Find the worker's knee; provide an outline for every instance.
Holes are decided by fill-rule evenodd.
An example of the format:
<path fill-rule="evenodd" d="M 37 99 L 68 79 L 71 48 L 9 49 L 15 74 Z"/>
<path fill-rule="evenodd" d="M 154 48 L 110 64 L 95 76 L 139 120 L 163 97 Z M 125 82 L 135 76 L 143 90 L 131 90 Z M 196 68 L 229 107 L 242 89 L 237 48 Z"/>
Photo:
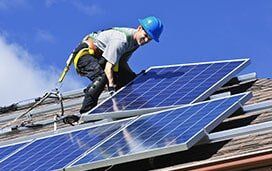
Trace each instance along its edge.
<path fill-rule="evenodd" d="M 101 74 L 94 79 L 92 84 L 87 87 L 84 91 L 87 95 L 91 96 L 95 99 L 99 99 L 98 98 L 104 89 L 106 84 L 107 84 L 108 81 L 106 75 L 103 73 Z"/>

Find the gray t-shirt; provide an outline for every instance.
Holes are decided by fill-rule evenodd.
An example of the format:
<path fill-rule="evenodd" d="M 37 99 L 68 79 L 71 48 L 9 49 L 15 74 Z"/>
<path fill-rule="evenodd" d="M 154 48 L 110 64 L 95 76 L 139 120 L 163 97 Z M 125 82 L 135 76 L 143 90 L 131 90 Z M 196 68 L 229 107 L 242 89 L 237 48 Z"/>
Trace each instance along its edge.
<path fill-rule="evenodd" d="M 103 51 L 103 52 L 102 56 L 109 62 L 113 64 L 118 65 L 120 60 L 127 62 L 131 55 L 139 46 L 135 40 L 134 41 L 133 36 L 137 29 L 120 27 L 116 27 L 114 28 L 96 33 L 95 32 L 90 34 L 89 36 L 91 36 L 94 40 L 94 44 Z"/>

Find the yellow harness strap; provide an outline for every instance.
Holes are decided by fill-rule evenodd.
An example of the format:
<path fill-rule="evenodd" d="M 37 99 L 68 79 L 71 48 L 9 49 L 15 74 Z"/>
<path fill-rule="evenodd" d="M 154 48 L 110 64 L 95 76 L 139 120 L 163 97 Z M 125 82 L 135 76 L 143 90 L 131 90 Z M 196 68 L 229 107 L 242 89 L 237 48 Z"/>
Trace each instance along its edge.
<path fill-rule="evenodd" d="M 113 70 L 114 72 L 118 72 L 119 70 L 119 64 L 117 64 L 119 63 L 115 64 Z"/>
<path fill-rule="evenodd" d="M 85 48 L 81 50 L 76 54 L 76 55 L 74 59 L 74 66 L 77 71 L 77 68 L 78 70 L 77 65 L 79 58 L 85 55 L 89 55 L 93 56 L 94 54 L 94 50 L 90 48 Z M 116 63 L 113 69 L 114 72 L 118 72 L 119 70 L 119 65 L 117 64 Z"/>
<path fill-rule="evenodd" d="M 93 56 L 94 54 L 94 50 L 89 48 L 84 48 L 80 50 L 76 55 L 74 59 L 74 67 L 77 69 L 75 70 L 79 69 L 77 67 L 77 65 L 79 58 L 85 55 L 89 55 Z"/>

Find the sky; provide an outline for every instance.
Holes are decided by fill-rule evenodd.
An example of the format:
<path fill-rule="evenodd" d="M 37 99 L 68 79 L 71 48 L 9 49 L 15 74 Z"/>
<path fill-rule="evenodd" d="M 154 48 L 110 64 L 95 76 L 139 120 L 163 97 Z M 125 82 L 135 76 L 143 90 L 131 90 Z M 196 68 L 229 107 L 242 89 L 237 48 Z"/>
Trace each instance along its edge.
<path fill-rule="evenodd" d="M 146 1 L 142 0 L 133 1 L 117 0 L 111 1 L 105 0 L 0 0 L 0 107 L 40 96 L 54 88 L 61 72 L 70 53 L 86 34 L 99 30 L 114 27 L 138 27 L 138 19 L 153 15 L 161 19 L 164 25 L 164 30 L 161 36 L 160 43 L 153 41 L 141 47 L 134 53 L 129 62 L 132 69 L 137 73 L 151 66 L 223 60 L 242 58 L 251 58 L 251 64 L 240 73 L 243 74 L 256 72 L 258 78 L 271 78 L 272 64 L 272 0 L 266 0 L 181 0 L 173 0 L 169 1 L 153 0 Z M 61 91 L 67 91 L 85 87 L 90 83 L 86 78 L 79 77 L 72 67 L 65 79 Z"/>

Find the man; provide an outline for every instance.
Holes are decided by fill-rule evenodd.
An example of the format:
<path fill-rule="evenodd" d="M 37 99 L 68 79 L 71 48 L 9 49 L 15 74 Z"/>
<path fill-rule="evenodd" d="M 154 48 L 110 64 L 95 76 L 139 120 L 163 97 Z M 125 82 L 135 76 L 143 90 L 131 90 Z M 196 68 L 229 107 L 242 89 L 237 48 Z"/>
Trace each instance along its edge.
<path fill-rule="evenodd" d="M 93 82 L 84 90 L 85 95 L 82 106 L 80 110 L 80 114 L 87 112 L 97 105 L 98 98 L 107 84 L 108 91 L 112 94 L 118 89 L 126 84 L 136 77 L 136 75 L 130 68 L 127 63 L 133 52 L 141 46 L 149 42 L 153 39 L 157 42 L 159 42 L 159 38 L 163 30 L 163 25 L 159 18 L 152 16 L 139 20 L 140 25 L 136 29 L 132 28 L 118 28 L 118 27 L 91 33 L 85 37 L 80 45 L 75 49 L 71 55 L 74 62 L 74 65 L 77 71 L 81 76 L 85 76 Z"/>

